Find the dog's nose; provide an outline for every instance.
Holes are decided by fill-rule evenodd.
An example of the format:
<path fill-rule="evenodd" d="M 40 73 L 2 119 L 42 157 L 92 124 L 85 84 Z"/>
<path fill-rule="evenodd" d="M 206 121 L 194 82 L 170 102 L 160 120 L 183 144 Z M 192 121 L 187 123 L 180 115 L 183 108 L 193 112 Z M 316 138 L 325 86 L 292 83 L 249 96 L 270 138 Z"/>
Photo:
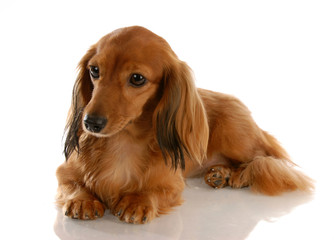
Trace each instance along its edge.
<path fill-rule="evenodd" d="M 106 126 L 107 120 L 105 117 L 90 115 L 86 114 L 84 117 L 83 122 L 84 120 L 84 124 L 87 130 L 94 133 L 98 133 Z"/>

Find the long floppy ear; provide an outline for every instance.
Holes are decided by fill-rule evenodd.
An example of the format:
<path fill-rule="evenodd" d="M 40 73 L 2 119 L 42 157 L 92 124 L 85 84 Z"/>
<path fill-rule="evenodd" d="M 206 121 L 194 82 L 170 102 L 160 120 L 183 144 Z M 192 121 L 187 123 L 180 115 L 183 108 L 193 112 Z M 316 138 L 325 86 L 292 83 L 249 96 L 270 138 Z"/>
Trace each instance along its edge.
<path fill-rule="evenodd" d="M 72 97 L 72 102 L 67 119 L 67 123 L 65 129 L 66 139 L 64 147 L 64 153 L 67 161 L 72 152 L 75 150 L 79 153 L 79 139 L 81 134 L 83 130 L 81 125 L 82 117 L 82 113 L 84 108 L 88 103 L 90 101 L 93 89 L 93 86 L 91 82 L 89 72 L 87 68 L 88 61 L 96 54 L 96 49 L 93 45 L 82 58 L 78 65 L 78 75 L 75 83 L 73 88 Z"/>
<path fill-rule="evenodd" d="M 190 68 L 183 62 L 176 58 L 172 61 L 173 63 L 165 69 L 165 73 L 161 85 L 162 96 L 154 113 L 153 125 L 156 131 L 157 140 L 166 162 L 170 158 L 172 162 L 172 166 L 176 169 L 180 166 L 185 170 L 185 156 L 200 163 L 206 155 L 208 141 L 209 131 L 206 113 L 201 99 L 195 86 Z"/>

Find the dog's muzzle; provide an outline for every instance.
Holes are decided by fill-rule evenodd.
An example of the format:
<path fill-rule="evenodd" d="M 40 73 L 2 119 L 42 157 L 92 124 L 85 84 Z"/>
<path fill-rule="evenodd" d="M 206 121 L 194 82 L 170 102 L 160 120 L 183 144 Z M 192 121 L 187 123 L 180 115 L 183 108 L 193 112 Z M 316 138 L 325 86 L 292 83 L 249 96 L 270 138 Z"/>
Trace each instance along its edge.
<path fill-rule="evenodd" d="M 86 114 L 84 117 L 83 122 L 84 120 L 84 124 L 87 130 L 94 133 L 98 133 L 106 126 L 107 120 L 105 117 L 90 115 Z"/>

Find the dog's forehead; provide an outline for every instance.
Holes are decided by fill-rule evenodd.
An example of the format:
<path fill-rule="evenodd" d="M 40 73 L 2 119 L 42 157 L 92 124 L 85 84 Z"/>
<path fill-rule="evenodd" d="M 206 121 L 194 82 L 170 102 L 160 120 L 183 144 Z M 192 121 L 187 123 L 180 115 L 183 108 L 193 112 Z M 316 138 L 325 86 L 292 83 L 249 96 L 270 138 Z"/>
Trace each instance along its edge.
<path fill-rule="evenodd" d="M 97 52 L 111 52 L 115 53 L 118 52 L 122 54 L 126 54 L 127 53 L 132 54 L 136 53 L 140 54 L 144 52 L 146 53 L 150 53 L 150 55 L 157 54 L 161 54 L 164 52 L 169 52 L 171 49 L 168 43 L 164 39 L 147 29 L 142 27 L 134 26 L 135 27 L 130 27 L 118 29 L 110 33 L 105 36 L 98 42 L 97 47 Z"/>
<path fill-rule="evenodd" d="M 99 59 L 109 64 L 122 64 L 126 62 L 143 64 L 159 68 L 164 65 L 163 61 L 166 61 L 166 56 L 172 52 L 170 47 L 165 40 L 147 29 L 140 27 L 130 27 L 128 28 L 123 28 L 116 30 L 102 38 L 97 44 L 95 59 Z"/>
<path fill-rule="evenodd" d="M 108 34 L 101 39 L 98 43 L 98 45 L 101 49 L 112 46 L 120 48 L 139 48 L 144 47 L 148 45 L 152 46 L 158 44 L 162 45 L 165 41 L 160 37 L 152 32 L 144 28 L 140 27 L 130 27 L 128 28 L 124 28 L 118 29 Z"/>

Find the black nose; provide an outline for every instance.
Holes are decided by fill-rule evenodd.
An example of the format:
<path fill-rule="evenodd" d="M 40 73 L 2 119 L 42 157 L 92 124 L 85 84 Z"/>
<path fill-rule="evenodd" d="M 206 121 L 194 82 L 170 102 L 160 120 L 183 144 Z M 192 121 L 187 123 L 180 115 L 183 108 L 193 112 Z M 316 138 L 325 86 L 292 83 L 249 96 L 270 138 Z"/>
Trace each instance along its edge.
<path fill-rule="evenodd" d="M 103 117 L 99 116 L 90 115 L 86 114 L 84 117 L 84 124 L 87 130 L 94 133 L 99 133 L 105 126 L 107 122 L 107 119 Z"/>

